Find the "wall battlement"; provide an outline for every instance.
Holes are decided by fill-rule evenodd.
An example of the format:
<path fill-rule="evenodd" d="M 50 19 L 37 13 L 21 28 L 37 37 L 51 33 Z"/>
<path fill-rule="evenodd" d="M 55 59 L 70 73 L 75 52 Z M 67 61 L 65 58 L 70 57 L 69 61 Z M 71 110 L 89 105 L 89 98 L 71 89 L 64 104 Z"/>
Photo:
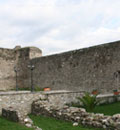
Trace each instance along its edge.
<path fill-rule="evenodd" d="M 88 91 L 92 91 L 93 89 L 97 89 L 101 92 L 105 93 L 113 90 L 114 89 L 120 89 L 120 41 L 116 41 L 118 42 L 114 42 L 88 48 L 71 51 L 59 54 L 52 55 L 48 56 L 43 56 L 42 58 L 42 52 L 38 48 L 32 47 L 21 48 L 4 50 L 0 49 L 0 54 L 1 52 L 0 58 L 1 62 L 0 67 L 0 88 L 1 90 L 6 89 L 10 89 L 15 88 L 15 74 L 13 69 L 16 64 L 20 69 L 18 76 L 18 83 L 19 87 L 30 87 L 30 71 L 27 67 L 29 63 L 31 63 L 35 65 L 35 70 L 34 68 L 33 75 L 34 87 L 41 87 L 39 88 L 49 87 L 53 90 L 71 90 Z"/>

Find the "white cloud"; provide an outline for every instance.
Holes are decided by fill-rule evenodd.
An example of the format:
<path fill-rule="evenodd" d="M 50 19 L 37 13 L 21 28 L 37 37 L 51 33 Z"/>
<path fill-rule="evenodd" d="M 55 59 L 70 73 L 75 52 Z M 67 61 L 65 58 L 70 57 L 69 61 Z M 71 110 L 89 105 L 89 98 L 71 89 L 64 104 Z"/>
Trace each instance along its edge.
<path fill-rule="evenodd" d="M 36 46 L 42 49 L 44 53 L 44 55 L 49 54 L 85 47 L 103 43 L 112 41 L 119 40 L 120 32 L 120 14 L 119 16 L 120 8 L 120 0 L 59 0 L 13 0 L 7 1 L 9 0 L 5 0 L 0 2 L 0 47 L 8 47 L 13 48 L 15 45 L 20 44 L 23 46 Z"/>

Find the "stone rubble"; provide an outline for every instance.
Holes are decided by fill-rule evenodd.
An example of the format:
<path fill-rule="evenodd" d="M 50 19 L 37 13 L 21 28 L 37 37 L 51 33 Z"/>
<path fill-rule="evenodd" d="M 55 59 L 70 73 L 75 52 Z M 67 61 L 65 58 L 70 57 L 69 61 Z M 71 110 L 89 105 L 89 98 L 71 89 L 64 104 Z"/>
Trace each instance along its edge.
<path fill-rule="evenodd" d="M 73 125 L 74 126 L 78 126 L 78 122 L 74 122 Z"/>
<path fill-rule="evenodd" d="M 99 114 L 90 113 L 86 112 L 86 110 L 82 108 L 70 107 L 69 107 L 65 105 L 61 108 L 60 106 L 54 106 L 50 104 L 48 100 L 36 100 L 38 101 L 34 101 L 32 105 L 32 114 L 38 115 L 42 115 L 46 116 L 55 117 L 56 119 L 60 119 L 73 122 L 73 126 L 77 126 L 77 125 L 81 124 L 85 126 L 90 126 L 98 128 L 103 128 L 107 130 L 120 130 L 120 114 L 118 114 L 111 116 L 106 116 L 103 114 Z"/>

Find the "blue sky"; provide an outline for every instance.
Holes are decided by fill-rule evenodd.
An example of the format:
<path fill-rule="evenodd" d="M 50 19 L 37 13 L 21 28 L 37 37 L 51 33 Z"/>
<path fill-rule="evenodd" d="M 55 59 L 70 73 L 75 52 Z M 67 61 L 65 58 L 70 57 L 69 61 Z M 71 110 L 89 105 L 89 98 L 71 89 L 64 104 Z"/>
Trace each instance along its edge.
<path fill-rule="evenodd" d="M 38 47 L 43 50 L 43 55 L 47 55 L 77 49 L 96 45 L 104 43 L 113 41 L 120 40 L 120 0 L 0 0 L 0 47 L 13 48 L 17 45 L 21 45 L 22 47 L 27 46 L 34 46 Z"/>

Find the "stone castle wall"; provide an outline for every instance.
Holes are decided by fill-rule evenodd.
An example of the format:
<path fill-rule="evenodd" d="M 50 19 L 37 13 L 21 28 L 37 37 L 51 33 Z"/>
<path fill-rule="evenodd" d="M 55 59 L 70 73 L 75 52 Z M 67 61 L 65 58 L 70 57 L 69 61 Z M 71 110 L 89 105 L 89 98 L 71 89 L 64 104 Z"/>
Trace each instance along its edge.
<path fill-rule="evenodd" d="M 29 47 L 23 48 L 17 47 L 14 49 L 0 49 L 0 84 L 0 90 L 13 89 L 15 89 L 15 77 L 14 66 L 17 66 L 19 68 L 18 77 L 18 86 L 21 88 L 30 88 L 31 82 L 31 72 L 29 68 L 28 67 L 29 64 L 32 64 L 36 67 L 33 71 L 33 77 L 34 87 L 41 87 L 39 88 L 49 87 L 53 90 L 67 90 L 88 91 L 92 91 L 93 89 L 97 89 L 101 92 L 105 92 L 103 93 L 109 92 L 114 90 L 112 89 L 120 89 L 120 50 L 120 41 L 119 41 L 111 43 L 97 46 L 68 52 L 63 53 L 54 55 L 41 57 L 42 53 L 38 48 L 33 47 Z"/>
<path fill-rule="evenodd" d="M 22 88 L 23 87 L 25 87 L 24 83 L 26 82 L 26 78 L 28 83 L 29 74 L 28 65 L 29 63 L 30 65 L 30 59 L 35 58 L 33 57 L 38 57 L 39 55 L 39 58 L 42 54 L 41 50 L 37 49 L 39 48 L 32 47 L 28 47 L 24 48 L 17 47 L 14 49 L 6 49 L 0 48 L 0 90 L 10 90 L 15 89 L 16 85 L 16 75 L 14 71 L 14 67 L 16 66 L 19 70 L 17 74 L 18 74 L 18 86 Z"/>
<path fill-rule="evenodd" d="M 12 89 L 15 83 L 14 76 L 15 78 L 14 69 L 13 71 L 14 65 L 16 60 L 15 53 L 13 50 L 7 49 L 2 49 L 1 47 L 0 52 L 0 90 Z"/>
<path fill-rule="evenodd" d="M 112 89 L 120 89 L 120 41 L 112 43 L 111 43 L 83 49 L 72 51 L 60 54 L 48 56 L 37 58 L 32 59 L 31 62 L 35 65 L 35 69 L 33 73 L 34 81 L 34 87 L 39 86 L 40 88 L 49 87 L 54 90 L 63 90 L 61 89 L 68 90 L 91 91 L 94 89 L 98 89 L 101 92 L 105 92 L 103 93 L 109 92 L 114 90 Z"/>
<path fill-rule="evenodd" d="M 17 63 L 19 69 L 20 69 L 18 77 L 18 86 L 21 88 L 30 88 L 31 82 L 31 72 L 30 68 L 27 67 L 30 65 L 31 65 L 31 59 L 38 57 L 41 57 L 42 55 L 42 53 L 40 49 L 33 47 L 27 47 L 25 48 L 24 48 L 17 50 L 17 52 L 19 55 Z"/>

